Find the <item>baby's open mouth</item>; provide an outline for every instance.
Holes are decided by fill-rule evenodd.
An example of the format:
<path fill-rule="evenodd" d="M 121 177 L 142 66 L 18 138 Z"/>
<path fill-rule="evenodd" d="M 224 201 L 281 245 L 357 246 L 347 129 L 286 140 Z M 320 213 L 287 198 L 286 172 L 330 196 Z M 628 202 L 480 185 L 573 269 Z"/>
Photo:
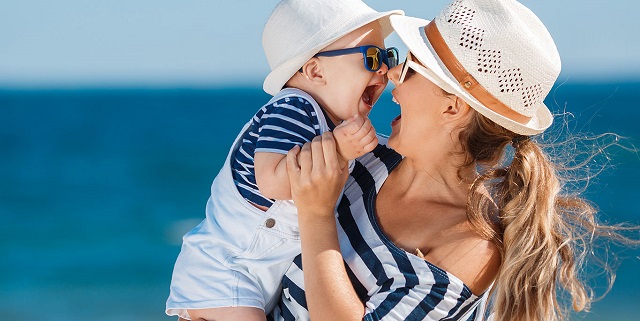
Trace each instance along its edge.
<path fill-rule="evenodd" d="M 369 108 L 373 108 L 372 107 L 375 102 L 375 98 L 376 92 L 379 86 L 380 85 L 371 85 L 367 87 L 366 88 L 362 95 L 362 100 Z"/>

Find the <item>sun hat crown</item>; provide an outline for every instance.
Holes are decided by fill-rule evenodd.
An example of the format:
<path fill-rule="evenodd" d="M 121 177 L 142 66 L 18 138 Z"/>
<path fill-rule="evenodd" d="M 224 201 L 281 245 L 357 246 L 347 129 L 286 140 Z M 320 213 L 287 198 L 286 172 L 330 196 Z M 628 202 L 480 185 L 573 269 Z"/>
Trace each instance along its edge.
<path fill-rule="evenodd" d="M 545 97 L 551 89 L 560 71 L 561 66 L 560 58 L 552 38 L 540 20 L 527 8 L 515 1 L 505 0 L 478 1 L 460 0 L 449 5 L 434 20 L 447 44 L 455 56 L 472 76 L 499 100 L 519 113 L 531 118 L 542 105 Z"/>
<path fill-rule="evenodd" d="M 443 88 L 458 95 L 480 113 L 504 127 L 519 134 L 532 135 L 543 131 L 552 124 L 552 115 L 544 103 L 545 98 L 552 88 L 560 72 L 561 61 L 553 39 L 540 19 L 526 7 L 514 0 L 455 0 L 444 8 L 431 22 L 417 18 L 398 19 L 392 18 L 393 26 L 417 58 L 430 69 L 436 81 L 440 81 Z"/>
<path fill-rule="evenodd" d="M 379 20 L 385 37 L 393 31 L 387 18 L 393 14 L 404 14 L 399 10 L 384 12 L 377 12 L 359 0 L 282 0 L 275 8 L 265 25 L 262 36 L 263 47 L 267 60 L 272 71 L 265 79 L 263 86 L 264 90 L 274 96 L 294 74 L 300 67 L 322 49 L 349 33 L 371 22 Z"/>

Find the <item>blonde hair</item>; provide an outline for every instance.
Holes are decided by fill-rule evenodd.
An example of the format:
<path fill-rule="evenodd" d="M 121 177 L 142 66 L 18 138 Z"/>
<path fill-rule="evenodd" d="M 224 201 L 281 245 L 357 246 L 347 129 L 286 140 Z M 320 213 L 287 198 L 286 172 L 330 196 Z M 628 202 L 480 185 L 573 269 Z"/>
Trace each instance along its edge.
<path fill-rule="evenodd" d="M 599 224 L 596 218 L 597 210 L 591 203 L 576 194 L 570 194 L 566 189 L 565 183 L 558 175 L 559 165 L 555 164 L 536 142 L 529 137 L 516 134 L 507 130 L 474 111 L 470 125 L 461 131 L 459 136 L 466 158 L 464 166 L 477 166 L 480 171 L 471 188 L 467 205 L 468 219 L 480 234 L 497 244 L 502 254 L 501 266 L 491 293 L 492 310 L 495 320 L 542 321 L 564 320 L 568 312 L 559 299 L 561 293 L 570 295 L 573 311 L 588 311 L 594 297 L 592 291 L 581 279 L 581 267 L 596 237 L 603 236 L 624 243 L 638 243 L 618 233 L 622 230 L 629 229 L 619 225 L 613 226 Z M 513 157 L 509 164 L 506 160 L 508 145 L 513 146 Z M 613 281 L 615 275 L 606 262 L 602 265 Z M 489 190 L 490 197 L 483 190 Z"/>

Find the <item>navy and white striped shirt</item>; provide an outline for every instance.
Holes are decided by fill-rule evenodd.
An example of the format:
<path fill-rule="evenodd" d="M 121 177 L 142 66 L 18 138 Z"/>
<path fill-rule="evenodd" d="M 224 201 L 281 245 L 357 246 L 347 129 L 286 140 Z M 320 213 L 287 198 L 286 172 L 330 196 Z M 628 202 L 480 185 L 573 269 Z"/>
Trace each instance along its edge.
<path fill-rule="evenodd" d="M 482 297 L 475 296 L 460 279 L 432 264 L 395 246 L 382 232 L 378 225 L 374 211 L 375 199 L 380 188 L 390 172 L 401 160 L 401 156 L 386 146 L 386 138 L 380 138 L 381 144 L 372 152 L 357 159 L 347 182 L 337 209 L 337 222 L 340 247 L 350 279 L 361 301 L 365 304 L 366 312 L 363 320 L 459 320 L 463 317 L 468 320 L 474 317 L 471 312 Z M 282 321 L 309 320 L 305 297 L 301 256 L 298 256 L 285 275 L 282 282 L 283 292 L 280 301 L 269 317 L 270 320 Z"/>
<path fill-rule="evenodd" d="M 309 95 L 298 89 L 289 88 L 283 90 L 257 112 L 251 120 L 251 125 L 242 138 L 242 143 L 235 155 L 231 164 L 234 181 L 241 195 L 247 200 L 256 204 L 269 207 L 273 204 L 274 200 L 266 198 L 260 193 L 255 179 L 254 156 L 256 152 L 265 152 L 285 154 L 296 145 L 301 145 L 312 140 L 316 136 L 322 134 L 321 120 L 314 107 L 314 103 L 321 112 L 320 117 L 327 119 L 315 101 Z M 331 121 L 327 120 L 328 126 L 332 127 Z"/>

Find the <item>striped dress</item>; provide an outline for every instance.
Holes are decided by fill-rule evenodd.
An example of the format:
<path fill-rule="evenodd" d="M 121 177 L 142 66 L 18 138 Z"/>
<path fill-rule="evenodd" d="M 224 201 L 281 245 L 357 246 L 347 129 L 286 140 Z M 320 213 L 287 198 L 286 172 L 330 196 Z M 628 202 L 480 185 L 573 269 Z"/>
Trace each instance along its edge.
<path fill-rule="evenodd" d="M 347 271 L 356 292 L 366 308 L 364 320 L 473 320 L 478 306 L 484 296 L 476 297 L 464 283 L 453 275 L 426 261 L 395 246 L 382 232 L 376 221 L 374 206 L 377 193 L 390 172 L 401 161 L 401 156 L 385 146 L 387 138 L 380 138 L 381 144 L 372 152 L 356 160 L 338 205 L 337 218 L 339 240 Z M 298 256 L 283 278 L 281 300 L 269 316 L 269 320 L 282 321 L 309 320 L 305 296 L 301 256 Z"/>

